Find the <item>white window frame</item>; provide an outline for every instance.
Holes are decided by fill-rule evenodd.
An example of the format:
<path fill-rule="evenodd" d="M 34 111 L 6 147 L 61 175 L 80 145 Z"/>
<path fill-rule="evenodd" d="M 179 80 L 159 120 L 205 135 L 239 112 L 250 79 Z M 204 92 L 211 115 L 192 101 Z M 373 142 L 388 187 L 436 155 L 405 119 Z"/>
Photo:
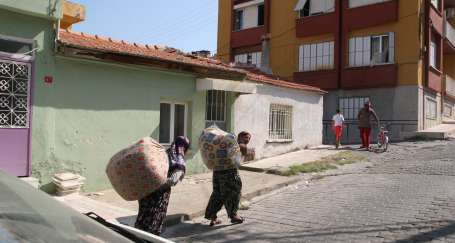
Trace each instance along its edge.
<path fill-rule="evenodd" d="M 433 6 L 434 7 L 439 10 L 439 0 L 432 0 L 430 1 Z"/>
<path fill-rule="evenodd" d="M 299 51 L 299 72 L 305 72 L 323 70 L 332 70 L 334 67 L 334 41 L 327 41 L 329 42 L 324 42 L 309 44 L 305 44 L 300 46 Z"/>
<path fill-rule="evenodd" d="M 188 104 L 183 102 L 168 101 L 164 100 L 159 102 L 161 107 L 161 104 L 170 104 L 171 106 L 170 115 L 171 113 L 170 122 L 170 138 L 168 139 L 172 140 L 168 142 L 164 142 L 158 141 L 163 145 L 167 145 L 165 146 L 171 145 L 172 141 L 174 137 L 175 119 L 175 105 L 184 105 L 185 109 L 184 116 L 184 134 L 185 138 L 187 136 L 188 116 Z M 161 117 L 161 112 L 160 115 Z"/>
<path fill-rule="evenodd" d="M 227 105 L 228 99 L 227 101 L 228 95 L 227 97 L 228 92 L 220 90 L 210 90 L 206 92 L 206 102 L 205 119 L 207 123 L 226 123 L 227 121 Z M 220 94 L 224 96 L 224 107 L 221 107 L 223 109 L 222 112 L 224 119 L 224 120 L 216 118 L 217 119 L 208 119 L 208 112 L 209 114 L 208 107 L 209 106 L 208 101 L 209 91 L 212 91 L 216 98 L 217 102 L 215 102 L 215 109 L 211 109 L 211 118 L 213 118 L 213 115 L 217 116 L 218 110 L 216 109 L 219 109 L 222 104 L 222 101 L 219 105 L 218 102 L 218 95 Z M 212 100 L 213 102 L 213 98 L 212 96 Z M 223 97 L 220 98 L 223 99 Z"/>
<path fill-rule="evenodd" d="M 437 49 L 438 51 L 437 44 L 435 42 L 430 40 L 429 49 L 429 65 L 432 67 L 436 69 L 438 69 L 437 64 L 438 63 L 437 60 L 438 55 L 437 54 Z"/>
<path fill-rule="evenodd" d="M 235 63 L 240 64 L 254 65 L 258 68 L 262 67 L 261 66 L 262 60 L 262 52 L 250 52 L 248 53 L 238 54 L 234 56 L 235 62 Z"/>
<path fill-rule="evenodd" d="M 253 1 L 252 1 L 240 4 L 234 6 L 234 11 L 236 12 L 238 11 L 242 11 L 242 20 L 240 24 L 239 28 L 234 28 L 234 31 L 240 31 L 246 29 L 254 28 L 257 27 L 262 26 L 264 25 L 259 25 L 259 6 L 264 5 L 264 0 L 255 0 Z M 265 12 L 264 14 L 264 19 L 265 17 Z M 265 23 L 265 18 L 264 21 Z"/>
<path fill-rule="evenodd" d="M 335 11 L 335 0 L 299 0 L 296 5 L 293 11 L 297 11 L 299 13 L 299 17 L 302 18 L 307 17 L 324 14 L 331 13 Z M 315 2 L 324 5 L 323 10 L 321 11 L 316 12 L 313 8 L 313 4 L 311 4 Z M 302 11 L 305 6 L 308 3 L 310 9 L 308 10 L 309 14 L 310 15 L 302 15 Z"/>
<path fill-rule="evenodd" d="M 346 120 L 357 120 L 357 116 L 359 111 L 364 107 L 365 102 L 369 101 L 372 99 L 370 97 L 366 96 L 354 96 L 350 97 L 339 97 L 338 101 L 338 105 L 339 109 L 343 115 Z"/>
<path fill-rule="evenodd" d="M 365 6 L 376 4 L 387 2 L 392 0 L 349 0 L 349 8 L 355 8 Z"/>
<path fill-rule="evenodd" d="M 371 66 L 392 64 L 395 63 L 395 36 L 394 32 L 390 32 L 386 34 L 366 36 L 350 37 L 349 42 L 348 52 L 349 58 L 348 63 L 349 67 L 358 67 Z M 380 38 L 380 51 L 379 55 L 383 55 L 388 54 L 388 59 L 384 62 L 380 61 L 376 61 L 372 52 L 372 43 L 374 38 Z M 388 37 L 388 48 L 385 50 L 389 53 L 383 53 L 382 50 L 383 41 L 385 37 Z"/>
<path fill-rule="evenodd" d="M 280 104 L 272 103 L 269 109 L 269 125 L 268 130 L 269 134 L 269 138 L 267 142 L 293 142 L 293 106 Z M 280 112 L 285 114 L 276 114 Z"/>
<path fill-rule="evenodd" d="M 450 118 L 453 116 L 453 105 L 451 104 L 445 103 L 444 106 L 443 113 L 445 117 Z"/>

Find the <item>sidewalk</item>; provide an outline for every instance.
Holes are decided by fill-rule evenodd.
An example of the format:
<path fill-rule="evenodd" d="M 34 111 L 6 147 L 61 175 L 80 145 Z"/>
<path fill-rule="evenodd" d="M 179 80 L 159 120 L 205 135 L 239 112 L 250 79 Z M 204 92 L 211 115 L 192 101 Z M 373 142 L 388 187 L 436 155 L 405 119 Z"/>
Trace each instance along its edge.
<path fill-rule="evenodd" d="M 284 170 L 288 168 L 293 165 L 302 164 L 318 160 L 324 157 L 330 156 L 342 151 L 342 149 L 336 150 L 331 146 L 319 146 L 311 149 L 296 151 L 298 152 L 287 153 L 279 156 L 268 158 L 251 163 L 247 164 L 241 166 L 241 169 L 250 171 L 259 172 L 276 172 Z"/>
<path fill-rule="evenodd" d="M 167 225 L 172 225 L 177 224 L 185 220 L 189 220 L 203 215 L 206 206 L 212 191 L 212 173 L 188 176 L 179 184 L 173 189 L 168 210 L 168 216 L 166 220 Z M 82 213 L 90 212 L 94 212 L 108 220 L 114 222 L 119 222 L 130 226 L 134 225 L 138 207 L 137 201 L 128 202 L 124 200 L 112 189 L 96 193 L 91 193 L 84 195 L 72 195 L 56 198 L 64 203 Z M 297 182 L 303 179 L 303 175 L 288 177 L 275 175 L 262 172 L 256 172 L 241 170 L 240 174 L 243 183 L 242 200 L 250 200 L 253 198 Z M 266 171 L 272 168 L 286 168 L 295 164 L 300 164 L 317 160 L 328 155 L 337 154 L 338 150 L 329 149 L 326 147 L 320 147 L 314 149 L 304 150 L 286 154 L 275 157 L 257 161 L 244 166 L 245 169 L 257 171 Z"/>

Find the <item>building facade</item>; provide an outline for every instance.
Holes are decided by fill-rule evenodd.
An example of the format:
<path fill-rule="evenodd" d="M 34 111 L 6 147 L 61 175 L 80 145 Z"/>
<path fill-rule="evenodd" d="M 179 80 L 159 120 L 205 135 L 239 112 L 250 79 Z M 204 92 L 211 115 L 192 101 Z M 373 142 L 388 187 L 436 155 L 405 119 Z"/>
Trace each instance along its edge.
<path fill-rule="evenodd" d="M 238 102 L 243 96 L 256 94 L 270 80 L 263 75 L 248 75 L 247 71 L 235 68 L 216 60 L 183 53 L 171 48 L 165 48 L 154 45 L 140 45 L 110 38 L 70 31 L 72 25 L 84 20 L 84 6 L 61 1 L 35 0 L 32 5 L 26 0 L 0 2 L 0 170 L 22 177 L 33 176 L 39 179 L 45 190 L 52 190 L 51 178 L 55 173 L 72 172 L 86 176 L 85 190 L 91 191 L 109 188 L 109 183 L 105 173 L 105 168 L 111 156 L 123 148 L 145 136 L 150 136 L 167 147 L 177 135 L 185 135 L 191 139 L 192 144 L 187 157 L 189 174 L 207 171 L 199 154 L 198 139 L 204 127 L 216 124 L 225 130 L 236 132 L 236 116 L 242 116 L 236 109 Z M 287 89 L 280 96 L 293 96 L 294 90 L 300 90 L 310 97 L 318 97 L 321 101 L 310 105 L 322 111 L 322 90 L 301 84 L 297 85 L 283 81 L 268 86 L 268 91 Z M 285 129 L 296 129 L 298 125 L 280 123 L 272 126 L 271 131 L 277 136 L 284 136 Z M 309 121 L 319 125 L 322 114 Z M 241 129 L 252 130 L 254 124 L 248 124 Z M 306 141 L 311 144 L 321 144 L 320 140 Z M 242 106 L 250 106 L 254 103 L 243 102 Z M 281 115 L 282 110 L 275 108 L 274 112 Z M 284 114 L 275 118 L 280 121 L 284 119 Z M 304 123 L 296 123 L 300 126 L 310 126 Z M 269 133 L 266 127 L 262 132 Z M 254 138 L 258 142 L 259 135 Z"/>
<path fill-rule="evenodd" d="M 391 133 L 393 139 L 398 140 L 412 135 L 416 131 L 435 126 L 447 119 L 454 119 L 454 84 L 453 77 L 455 69 L 453 60 L 455 47 L 454 16 L 455 1 L 449 0 L 294 0 L 286 1 L 264 0 L 219 0 L 219 14 L 218 56 L 225 61 L 252 64 L 298 83 L 316 86 L 329 91 L 324 98 L 324 142 L 331 141 L 330 119 L 338 107 L 348 120 L 348 126 L 345 130 L 345 143 L 356 143 L 359 139 L 356 118 L 358 111 L 366 100 L 370 100 L 381 119 L 381 124 L 387 126 Z"/>

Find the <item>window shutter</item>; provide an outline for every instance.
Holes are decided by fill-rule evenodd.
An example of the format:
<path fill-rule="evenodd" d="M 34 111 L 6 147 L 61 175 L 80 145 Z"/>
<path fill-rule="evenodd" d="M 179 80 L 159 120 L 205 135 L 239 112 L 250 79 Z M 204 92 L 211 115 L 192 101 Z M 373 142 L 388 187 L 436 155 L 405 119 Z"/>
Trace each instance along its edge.
<path fill-rule="evenodd" d="M 325 0 L 325 11 L 323 12 L 334 12 L 335 8 L 335 0 Z"/>
<path fill-rule="evenodd" d="M 311 15 L 319 13 L 323 13 L 325 9 L 325 4 L 326 6 L 325 0 L 309 0 L 311 1 L 310 8 L 310 13 Z"/>
<path fill-rule="evenodd" d="M 369 36 L 363 38 L 363 66 L 367 66 L 371 64 L 371 37 Z"/>
<path fill-rule="evenodd" d="M 363 64 L 363 43 L 364 41 L 362 37 L 357 37 L 359 38 L 355 38 L 355 66 L 362 66 Z"/>
<path fill-rule="evenodd" d="M 302 44 L 299 48 L 299 71 L 304 71 L 304 47 Z"/>
<path fill-rule="evenodd" d="M 257 55 L 257 67 L 261 67 L 262 65 L 262 52 L 258 52 Z"/>
<path fill-rule="evenodd" d="M 395 39 L 394 32 L 390 32 L 389 35 L 389 58 L 388 62 L 391 63 L 395 63 L 395 59 L 393 58 L 395 58 L 394 54 L 395 46 Z"/>
<path fill-rule="evenodd" d="M 350 38 L 349 41 L 349 65 L 350 67 L 354 67 L 355 65 L 355 38 Z"/>

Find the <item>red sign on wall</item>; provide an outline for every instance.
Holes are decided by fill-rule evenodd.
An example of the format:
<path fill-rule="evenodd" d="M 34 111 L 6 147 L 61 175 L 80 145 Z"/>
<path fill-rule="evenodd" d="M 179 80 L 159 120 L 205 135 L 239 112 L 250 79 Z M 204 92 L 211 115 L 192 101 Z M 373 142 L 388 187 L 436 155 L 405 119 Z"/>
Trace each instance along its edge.
<path fill-rule="evenodd" d="M 44 82 L 46 85 L 50 85 L 53 84 L 53 77 L 51 76 L 45 76 L 44 78 Z"/>

